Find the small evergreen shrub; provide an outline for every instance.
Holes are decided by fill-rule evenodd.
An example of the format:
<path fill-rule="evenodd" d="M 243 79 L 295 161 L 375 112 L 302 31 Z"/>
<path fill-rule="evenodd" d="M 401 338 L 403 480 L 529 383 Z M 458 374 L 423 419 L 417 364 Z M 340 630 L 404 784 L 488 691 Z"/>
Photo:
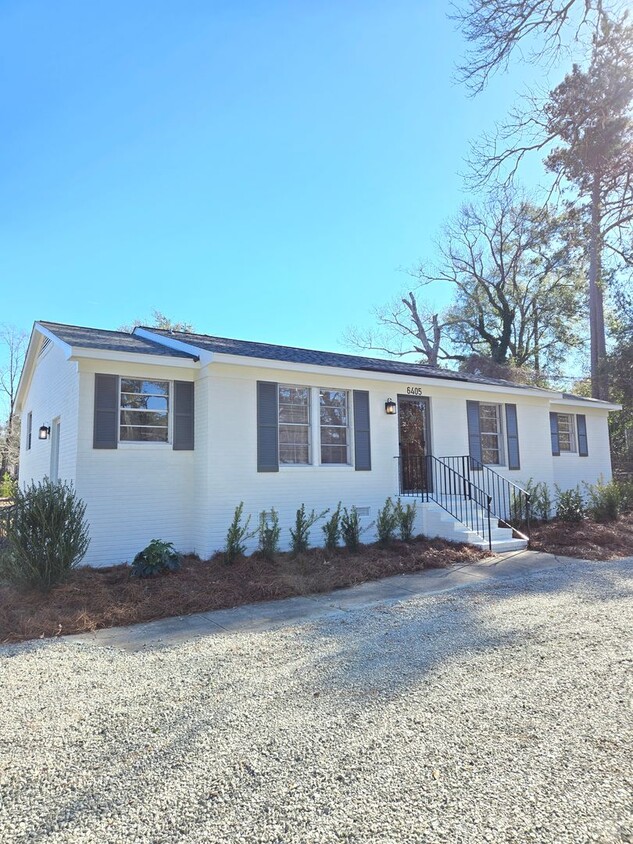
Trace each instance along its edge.
<path fill-rule="evenodd" d="M 395 508 L 395 513 L 400 539 L 405 542 L 409 542 L 413 537 L 413 532 L 417 507 L 415 502 L 406 504 L 404 507 L 398 498 Z"/>
<path fill-rule="evenodd" d="M 551 517 L 553 504 L 548 484 L 544 482 L 535 483 L 531 477 L 525 485 L 525 490 L 530 496 L 530 510 L 532 517 L 541 521 L 548 521 Z"/>
<path fill-rule="evenodd" d="M 181 556 L 176 552 L 172 543 L 154 539 L 144 549 L 135 556 L 132 564 L 131 575 L 135 577 L 144 578 L 152 577 L 167 572 L 174 572 L 180 569 L 181 563 Z"/>
<path fill-rule="evenodd" d="M 608 522 L 617 520 L 622 511 L 622 490 L 619 484 L 613 481 L 607 484 L 600 481 L 595 485 L 584 483 L 588 498 L 588 502 L 587 511 L 596 522 Z"/>
<path fill-rule="evenodd" d="M 295 528 L 290 528 L 292 553 L 296 555 L 307 550 L 309 546 L 309 532 L 313 525 L 330 511 L 327 509 L 318 514 L 313 510 L 307 516 L 304 503 L 296 512 Z"/>
<path fill-rule="evenodd" d="M 341 503 L 340 500 L 337 506 L 330 518 L 325 523 L 322 528 L 325 538 L 325 548 L 330 551 L 334 550 L 338 547 L 341 537 Z"/>
<path fill-rule="evenodd" d="M 365 528 L 361 527 L 359 514 L 357 509 L 354 505 L 350 510 L 344 507 L 341 517 L 341 534 L 345 545 L 348 550 L 352 552 L 358 551 L 360 544 L 360 539 L 361 535 L 372 527 L 374 523 L 369 524 Z"/>
<path fill-rule="evenodd" d="M 279 544 L 281 532 L 278 514 L 273 507 L 270 512 L 262 511 L 259 517 L 259 525 L 258 529 L 259 539 L 259 548 L 263 556 L 269 560 L 273 560 L 279 549 Z"/>
<path fill-rule="evenodd" d="M 376 527 L 379 543 L 386 545 L 393 541 L 395 532 L 398 526 L 398 517 L 392 501 L 390 497 L 388 497 L 383 508 L 378 510 L 376 521 Z"/>
<path fill-rule="evenodd" d="M 90 542 L 88 525 L 85 520 L 85 504 L 77 496 L 72 485 L 65 482 L 52 482 L 46 478 L 40 482 L 31 484 L 21 490 L 17 487 L 10 518 L 6 520 L 6 534 L 0 562 L 0 576 L 19 587 L 46 590 L 65 579 L 84 557 Z"/>
<path fill-rule="evenodd" d="M 233 563 L 238 557 L 243 556 L 246 550 L 246 542 L 257 534 L 257 530 L 248 531 L 251 517 L 249 516 L 243 525 L 242 521 L 244 504 L 243 501 L 235 508 L 234 516 L 227 532 L 226 542 L 224 552 L 224 559 L 227 564 Z"/>
<path fill-rule="evenodd" d="M 579 522 L 583 520 L 586 510 L 579 486 L 567 490 L 563 490 L 557 485 L 555 485 L 556 495 L 556 517 L 562 521 L 569 522 Z"/>

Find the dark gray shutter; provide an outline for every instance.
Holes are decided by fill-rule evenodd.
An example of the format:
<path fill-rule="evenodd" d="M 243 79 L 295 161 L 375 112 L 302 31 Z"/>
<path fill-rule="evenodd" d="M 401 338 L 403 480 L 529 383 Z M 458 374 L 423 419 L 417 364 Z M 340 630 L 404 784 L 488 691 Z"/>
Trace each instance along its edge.
<path fill-rule="evenodd" d="M 27 444 L 26 446 L 27 450 L 30 450 L 32 445 L 32 412 L 29 412 L 27 418 Z"/>
<path fill-rule="evenodd" d="M 467 401 L 467 420 L 468 426 L 469 456 L 474 459 L 471 462 L 471 468 L 477 470 L 481 468 L 482 455 L 480 429 L 480 417 L 479 402 L 475 401 Z"/>
<path fill-rule="evenodd" d="M 279 472 L 278 419 L 278 384 L 274 382 L 265 382 L 257 381 L 257 472 Z"/>
<path fill-rule="evenodd" d="M 583 414 L 578 414 L 576 417 L 578 437 L 578 452 L 579 456 L 588 456 L 588 444 L 586 422 L 586 416 Z"/>
<path fill-rule="evenodd" d="M 353 390 L 353 397 L 354 433 L 355 456 L 355 469 L 358 471 L 367 471 L 371 470 L 371 449 L 370 426 L 369 395 L 369 391 L 363 391 Z"/>
<path fill-rule="evenodd" d="M 560 456 L 559 434 L 558 425 L 558 414 L 550 411 L 550 422 L 551 442 L 552 456 Z"/>
<path fill-rule="evenodd" d="M 508 457 L 508 469 L 512 470 L 516 470 L 520 469 L 520 459 L 517 414 L 517 408 L 515 404 L 505 404 Z"/>
<path fill-rule="evenodd" d="M 117 375 L 95 374 L 93 449 L 117 449 L 118 439 L 119 390 L 118 386 L 119 380 Z"/>
<path fill-rule="evenodd" d="M 173 408 L 173 450 L 194 450 L 194 382 L 174 381 Z"/>

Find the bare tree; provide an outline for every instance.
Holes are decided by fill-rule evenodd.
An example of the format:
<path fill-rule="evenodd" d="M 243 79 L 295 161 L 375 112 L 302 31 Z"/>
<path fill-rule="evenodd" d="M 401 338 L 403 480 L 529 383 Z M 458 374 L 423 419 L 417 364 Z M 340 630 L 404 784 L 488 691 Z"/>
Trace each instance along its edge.
<path fill-rule="evenodd" d="M 5 472 L 14 470 L 17 463 L 19 448 L 19 429 L 15 415 L 15 404 L 18 384 L 23 365 L 27 347 L 28 337 L 26 333 L 14 326 L 5 324 L 0 326 L 0 394 L 0 418 L 6 420 L 0 427 L 0 476 Z"/>
<path fill-rule="evenodd" d="M 476 157 L 475 180 L 480 186 L 500 177 L 510 181 L 527 155 L 536 152 L 543 156 L 546 168 L 555 175 L 552 191 L 559 188 L 565 191 L 565 201 L 586 224 L 592 390 L 595 398 L 608 399 L 608 382 L 606 376 L 606 342 L 603 298 L 605 267 L 633 266 L 633 30 L 626 18 L 614 23 L 603 15 L 598 33 L 594 37 L 591 58 L 586 71 L 577 66 L 546 98 L 531 97 L 497 134 Z"/>
<path fill-rule="evenodd" d="M 422 362 L 428 365 L 437 366 L 440 359 L 446 358 L 446 352 L 441 347 L 442 333 L 445 325 L 440 315 L 432 311 L 422 300 L 420 295 L 411 291 L 404 291 L 401 295 L 388 304 L 375 308 L 373 312 L 379 328 L 361 330 L 350 327 L 344 335 L 344 341 L 348 344 L 364 351 L 376 351 L 399 357 L 415 354 L 422 356 Z"/>
<path fill-rule="evenodd" d="M 151 312 L 151 317 L 144 319 L 135 319 L 132 323 L 121 325 L 118 330 L 122 331 L 131 332 L 135 327 L 143 325 L 176 332 L 194 332 L 194 327 L 192 323 L 181 321 L 175 321 L 154 307 Z"/>
<path fill-rule="evenodd" d="M 574 43 L 585 37 L 588 42 L 599 29 L 605 16 L 609 13 L 615 16 L 624 5 L 620 2 L 606 2 L 602 0 L 466 0 L 455 3 L 455 10 L 452 16 L 458 23 L 470 48 L 463 63 L 459 69 L 461 78 L 475 94 L 481 92 L 495 71 L 506 69 L 514 52 L 520 48 L 528 61 L 538 66 L 553 62 Z"/>

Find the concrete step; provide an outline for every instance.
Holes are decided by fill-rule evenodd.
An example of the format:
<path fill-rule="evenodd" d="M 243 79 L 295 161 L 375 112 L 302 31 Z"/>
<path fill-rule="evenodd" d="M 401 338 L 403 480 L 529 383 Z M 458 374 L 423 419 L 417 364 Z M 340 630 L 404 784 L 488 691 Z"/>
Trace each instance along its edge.
<path fill-rule="evenodd" d="M 527 549 L 528 541 L 523 539 L 514 538 L 507 540 L 493 540 L 491 550 L 495 553 L 499 553 L 511 551 L 521 551 Z M 489 548 L 488 541 L 469 542 L 485 551 Z"/>

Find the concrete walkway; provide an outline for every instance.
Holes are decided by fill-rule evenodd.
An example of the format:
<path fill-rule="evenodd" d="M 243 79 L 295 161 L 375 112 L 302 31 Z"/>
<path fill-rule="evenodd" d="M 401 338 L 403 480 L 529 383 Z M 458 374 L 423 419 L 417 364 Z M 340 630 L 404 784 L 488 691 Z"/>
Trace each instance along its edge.
<path fill-rule="evenodd" d="M 446 569 L 432 569 L 412 574 L 397 575 L 328 593 L 264 602 L 185 616 L 167 618 L 126 627 L 106 628 L 95 632 L 64 637 L 64 642 L 103 647 L 113 647 L 128 651 L 170 646 L 203 636 L 223 634 L 232 631 L 265 631 L 296 623 L 303 623 L 361 608 L 371 608 L 383 603 L 392 603 L 409 599 L 415 596 L 435 594 L 491 581 L 517 577 L 531 571 L 538 571 L 577 562 L 579 560 L 532 551 L 521 551 L 497 556 L 475 563 L 453 566 Z"/>

